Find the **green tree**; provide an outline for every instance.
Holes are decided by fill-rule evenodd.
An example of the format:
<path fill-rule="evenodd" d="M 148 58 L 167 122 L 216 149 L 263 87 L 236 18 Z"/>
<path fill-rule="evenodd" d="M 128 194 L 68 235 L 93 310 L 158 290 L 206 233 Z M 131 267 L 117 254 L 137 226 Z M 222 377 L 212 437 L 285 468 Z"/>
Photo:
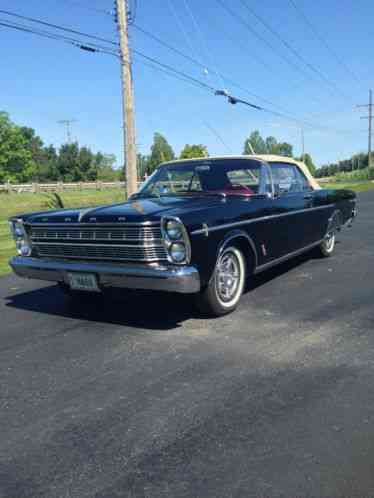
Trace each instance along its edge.
<path fill-rule="evenodd" d="M 310 154 L 307 153 L 303 155 L 303 157 L 299 159 L 301 161 L 305 163 L 308 168 L 310 172 L 313 176 L 316 174 L 316 167 L 314 163 Z"/>
<path fill-rule="evenodd" d="M 259 131 L 255 129 L 255 131 L 251 133 L 250 137 L 245 140 L 243 154 L 248 155 L 252 154 L 252 152 L 251 147 L 252 147 L 255 154 L 265 154 L 267 153 L 267 149 L 266 144 Z"/>
<path fill-rule="evenodd" d="M 275 149 L 272 153 L 283 156 L 288 157 L 293 157 L 293 146 L 290 144 L 286 142 L 282 142 L 277 144 Z"/>
<path fill-rule="evenodd" d="M 36 169 L 33 180 L 40 182 L 55 181 L 58 179 L 57 168 L 57 163 L 58 157 L 57 152 L 54 146 L 51 145 L 47 147 L 43 147 L 40 155 L 38 154 L 38 159 L 32 158 L 36 163 Z"/>
<path fill-rule="evenodd" d="M 156 132 L 154 135 L 154 139 L 153 143 L 151 147 L 151 153 L 148 166 L 148 174 L 152 173 L 157 166 L 163 162 L 170 161 L 176 158 L 172 148 L 165 138 L 160 133 Z"/>
<path fill-rule="evenodd" d="M 185 159 L 196 158 L 207 157 L 209 156 L 208 152 L 207 147 L 201 144 L 195 145 L 197 144 L 191 144 L 193 145 L 186 144 L 180 154 L 180 159 Z"/>
<path fill-rule="evenodd" d="M 105 154 L 97 153 L 95 157 L 95 163 L 97 170 L 97 174 L 96 179 L 103 181 L 116 181 L 120 179 L 121 169 L 115 169 L 114 165 L 116 161 L 115 155 L 111 154 Z"/>
<path fill-rule="evenodd" d="M 59 181 L 70 182 L 79 181 L 83 178 L 78 173 L 78 167 L 79 147 L 77 142 L 70 144 L 64 144 L 60 147 L 58 156 L 57 165 L 57 176 Z"/>
<path fill-rule="evenodd" d="M 278 154 L 278 143 L 275 137 L 271 136 L 270 136 L 265 139 L 266 151 L 267 154 Z"/>
<path fill-rule="evenodd" d="M 278 142 L 274 136 L 268 136 L 265 140 L 257 129 L 251 133 L 250 137 L 245 140 L 244 147 L 244 154 L 252 154 L 251 145 L 255 154 L 272 154 L 284 156 L 289 157 L 293 157 L 293 149 L 292 145 L 286 142 Z"/>
<path fill-rule="evenodd" d="M 27 147 L 27 141 L 20 128 L 11 122 L 8 114 L 4 112 L 0 112 L 0 182 L 10 181 L 15 182 L 23 182 L 28 181 L 35 171 L 35 164 L 32 159 L 32 154 Z"/>

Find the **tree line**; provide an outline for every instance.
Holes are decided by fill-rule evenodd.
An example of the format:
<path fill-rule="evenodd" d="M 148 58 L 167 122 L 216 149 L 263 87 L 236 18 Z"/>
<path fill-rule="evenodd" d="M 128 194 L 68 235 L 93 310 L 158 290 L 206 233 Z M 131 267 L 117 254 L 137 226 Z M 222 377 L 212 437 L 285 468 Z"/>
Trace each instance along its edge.
<path fill-rule="evenodd" d="M 15 125 L 10 119 L 8 114 L 0 111 L 0 184 L 8 181 L 13 183 L 58 181 L 69 182 L 104 180 L 110 181 L 116 178 L 119 174 L 114 170 L 115 156 L 101 153 L 94 153 L 86 146 L 81 147 L 77 142 L 62 145 L 58 150 L 52 145 L 45 145 L 33 128 Z"/>
<path fill-rule="evenodd" d="M 159 164 L 166 161 L 171 161 L 177 158 L 171 146 L 163 136 L 159 133 L 155 133 L 151 151 L 149 155 L 138 154 L 138 160 L 139 176 L 143 177 L 152 173 Z M 251 134 L 245 141 L 242 153 L 246 155 L 252 154 L 252 151 L 258 154 L 270 154 L 279 155 L 287 157 L 294 157 L 293 146 L 286 142 L 278 142 L 276 138 L 272 136 L 263 138 L 258 130 L 254 130 Z M 186 144 L 180 154 L 179 159 L 195 158 L 200 157 L 208 157 L 209 155 L 207 147 L 203 145 L 192 145 Z M 312 174 L 317 170 L 310 154 L 306 153 L 303 158 L 295 157 L 295 159 L 302 160 L 307 164 Z"/>
<path fill-rule="evenodd" d="M 339 173 L 345 172 L 349 172 L 358 171 L 368 168 L 368 154 L 363 153 L 353 154 L 350 158 L 336 162 L 327 164 L 320 167 L 316 172 L 316 177 L 319 178 L 325 177 L 334 176 Z M 374 172 L 368 172 L 368 176 L 374 178 Z"/>
<path fill-rule="evenodd" d="M 53 145 L 46 145 L 33 128 L 14 124 L 6 112 L 0 112 L 0 183 L 10 182 L 15 183 L 38 182 L 79 182 L 100 180 L 105 181 L 113 181 L 125 178 L 123 170 L 115 167 L 116 159 L 113 154 L 95 153 L 87 146 L 80 146 L 78 142 L 62 144 L 58 149 Z M 160 163 L 177 159 L 208 157 L 209 153 L 207 147 L 202 144 L 186 144 L 178 157 L 164 135 L 155 132 L 149 154 L 138 154 L 137 159 L 138 175 L 140 180 L 151 174 Z M 251 154 L 252 150 L 257 154 L 276 154 L 284 156 L 293 157 L 293 146 L 286 142 L 278 142 L 276 138 L 272 136 L 264 138 L 256 129 L 245 141 L 242 154 Z M 312 173 L 316 171 L 310 154 L 304 154 L 303 159 L 309 167 Z"/>

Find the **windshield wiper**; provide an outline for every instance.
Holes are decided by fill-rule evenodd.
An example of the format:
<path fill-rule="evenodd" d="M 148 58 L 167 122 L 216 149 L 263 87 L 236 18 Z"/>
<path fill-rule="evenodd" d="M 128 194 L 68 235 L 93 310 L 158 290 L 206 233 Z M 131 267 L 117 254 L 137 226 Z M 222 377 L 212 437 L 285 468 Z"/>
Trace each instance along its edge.
<path fill-rule="evenodd" d="M 179 194 L 186 195 L 191 195 L 210 196 L 217 196 L 225 198 L 227 197 L 227 194 L 223 192 L 207 191 L 180 191 L 175 194 L 176 195 L 181 195 Z"/>
<path fill-rule="evenodd" d="M 139 192 L 141 193 L 136 193 L 131 196 L 130 200 L 142 199 L 151 198 L 159 198 L 162 196 L 158 193 L 143 193 Z"/>

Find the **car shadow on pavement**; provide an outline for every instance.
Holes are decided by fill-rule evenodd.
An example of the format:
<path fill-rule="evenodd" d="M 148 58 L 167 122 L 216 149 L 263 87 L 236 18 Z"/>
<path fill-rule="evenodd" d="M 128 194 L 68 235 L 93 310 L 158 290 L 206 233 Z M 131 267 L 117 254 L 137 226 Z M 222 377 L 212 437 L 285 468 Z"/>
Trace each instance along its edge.
<path fill-rule="evenodd" d="M 79 320 L 121 325 L 130 327 L 154 330 L 168 330 L 179 327 L 184 321 L 198 316 L 198 311 L 194 308 L 193 297 L 166 293 L 157 292 L 127 291 L 124 296 L 118 292 L 103 296 L 91 294 L 77 300 L 69 298 L 61 291 L 57 285 L 52 285 L 25 292 L 8 295 L 5 299 L 8 307 L 49 315 L 75 319 Z"/>
<path fill-rule="evenodd" d="M 184 321 L 195 318 L 204 318 L 195 306 L 193 296 L 159 292 L 129 291 L 111 293 L 104 297 L 94 294 L 88 294 L 86 298 L 74 300 L 64 295 L 56 285 L 52 285 L 25 292 L 12 294 L 6 297 L 7 306 L 28 311 L 40 313 L 48 315 L 72 318 L 79 320 L 114 324 L 137 328 L 153 330 L 170 330 L 180 327 Z M 248 280 L 245 292 L 256 292 L 256 289 L 285 274 L 295 268 L 319 256 L 312 251 L 281 264 L 258 275 L 254 275 Z"/>

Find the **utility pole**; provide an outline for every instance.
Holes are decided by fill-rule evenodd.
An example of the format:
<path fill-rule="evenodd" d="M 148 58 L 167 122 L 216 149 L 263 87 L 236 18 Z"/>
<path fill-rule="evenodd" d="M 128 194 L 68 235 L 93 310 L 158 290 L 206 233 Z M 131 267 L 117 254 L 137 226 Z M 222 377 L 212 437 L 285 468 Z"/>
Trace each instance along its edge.
<path fill-rule="evenodd" d="M 370 88 L 369 93 L 369 104 L 356 106 L 362 108 L 368 108 L 368 116 L 364 116 L 360 118 L 363 119 L 368 119 L 368 167 L 370 168 L 372 165 L 372 159 L 371 155 L 372 147 L 372 130 L 373 112 L 372 91 Z"/>
<path fill-rule="evenodd" d="M 59 120 L 58 123 L 63 125 L 66 126 L 67 139 L 67 143 L 70 144 L 72 140 L 71 139 L 71 130 L 70 125 L 77 121 L 74 119 L 67 119 L 63 120 Z"/>
<path fill-rule="evenodd" d="M 124 145 L 124 162 L 126 170 L 126 185 L 128 198 L 132 194 L 136 192 L 137 188 L 136 143 L 135 145 L 135 126 L 133 96 L 133 87 L 131 65 L 131 59 L 128 40 L 128 15 L 127 0 L 115 0 L 115 18 L 119 35 L 120 45 L 121 76 L 122 80 L 122 103 L 123 123 Z"/>

